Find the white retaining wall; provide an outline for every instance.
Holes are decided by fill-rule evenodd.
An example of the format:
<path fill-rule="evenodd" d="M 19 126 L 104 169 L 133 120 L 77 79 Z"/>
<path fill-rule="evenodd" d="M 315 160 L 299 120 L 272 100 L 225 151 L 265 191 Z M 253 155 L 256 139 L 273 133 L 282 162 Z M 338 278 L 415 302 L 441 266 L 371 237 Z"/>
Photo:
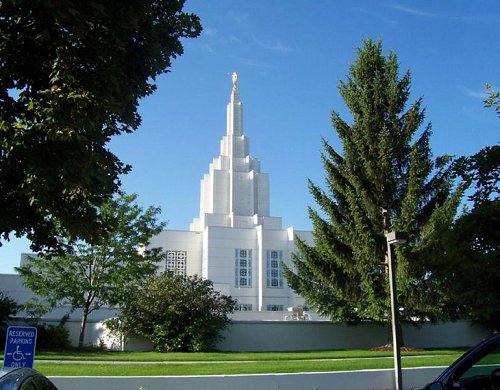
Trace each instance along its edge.
<path fill-rule="evenodd" d="M 166 377 L 54 377 L 50 378 L 60 390 L 82 390 L 86 389 L 99 390 L 137 390 L 141 388 L 145 390 L 236 390 L 310 390 L 343 389 L 354 390 L 389 390 L 394 389 L 394 370 L 364 370 L 362 371 L 348 371 L 328 373 L 318 373 L 255 375 L 180 376 Z M 417 389 L 436 378 L 443 369 L 441 366 L 431 368 L 403 369 L 403 389 Z"/>
<path fill-rule="evenodd" d="M 383 345 L 387 343 L 390 336 L 389 329 L 383 326 L 367 323 L 351 326 L 323 321 L 234 321 L 223 333 L 224 339 L 216 345 L 216 350 L 227 351 L 288 351 L 311 350 L 366 349 Z M 407 325 L 403 326 L 403 334 L 407 346 L 426 348 L 465 347 L 473 346 L 490 334 L 486 329 L 466 321 L 459 321 L 433 325 L 428 324 L 417 327 Z M 85 344 L 98 346 L 103 343 L 107 348 L 131 351 L 153 351 L 153 344 L 142 339 L 134 338 L 123 340 L 110 334 L 100 321 L 88 321 L 85 336 Z M 77 346 L 79 333 L 80 322 L 76 320 L 69 320 L 65 325 L 69 329 L 71 345 Z M 58 321 L 42 321 L 48 324 L 56 325 Z"/>
<path fill-rule="evenodd" d="M 389 327 L 368 323 L 351 326 L 320 321 L 235 321 L 222 335 L 226 338 L 217 345 L 217 349 L 224 351 L 287 351 L 310 350 L 343 349 L 364 349 L 376 347 L 386 344 L 390 338 Z M 484 327 L 472 325 L 467 320 L 434 325 L 426 324 L 419 327 L 408 325 L 403 325 L 403 334 L 406 345 L 414 347 L 429 348 L 473 346 L 489 334 Z"/>
<path fill-rule="evenodd" d="M 84 334 L 84 344 L 87 345 L 98 346 L 102 344 L 111 349 L 120 349 L 120 339 L 114 335 L 110 335 L 108 330 L 101 321 L 91 320 L 87 322 Z M 66 321 L 65 326 L 69 333 L 70 346 L 78 346 L 79 335 L 81 323 L 79 319 L 70 319 Z M 56 326 L 60 323 L 59 320 L 49 319 L 42 319 L 39 322 L 40 325 L 52 326 Z M 26 321 L 19 319 L 15 319 L 14 321 L 10 321 L 8 325 L 27 325 Z"/>

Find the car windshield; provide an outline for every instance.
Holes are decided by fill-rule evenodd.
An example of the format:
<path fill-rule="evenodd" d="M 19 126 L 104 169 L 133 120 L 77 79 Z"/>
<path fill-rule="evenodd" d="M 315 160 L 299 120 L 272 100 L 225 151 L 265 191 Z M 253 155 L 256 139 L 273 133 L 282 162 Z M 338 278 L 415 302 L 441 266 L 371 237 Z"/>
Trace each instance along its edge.
<path fill-rule="evenodd" d="M 489 348 L 475 360 L 473 364 L 458 372 L 454 377 L 454 384 L 459 386 L 460 389 L 475 389 L 500 390 L 500 343 L 496 343 Z"/>

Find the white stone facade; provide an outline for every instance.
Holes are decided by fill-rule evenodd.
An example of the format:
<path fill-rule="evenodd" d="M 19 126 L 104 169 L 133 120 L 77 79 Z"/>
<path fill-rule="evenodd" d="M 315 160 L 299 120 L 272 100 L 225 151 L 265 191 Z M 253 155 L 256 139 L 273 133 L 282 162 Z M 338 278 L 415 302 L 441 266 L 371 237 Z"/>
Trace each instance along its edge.
<path fill-rule="evenodd" d="M 250 156 L 249 139 L 243 134 L 243 107 L 239 95 L 237 76 L 233 73 L 233 86 L 227 109 L 227 130 L 220 142 L 220 155 L 213 159 L 200 183 L 200 216 L 193 219 L 189 231 L 166 230 L 151 240 L 151 247 L 162 247 L 165 251 L 165 263 L 159 265 L 159 272 L 168 270 L 178 273 L 197 274 L 212 281 L 216 289 L 236 299 L 238 303 L 236 318 L 263 318 L 263 312 L 269 312 L 269 318 L 284 317 L 288 308 L 303 305 L 304 301 L 290 289 L 282 274 L 282 263 L 291 265 L 291 253 L 294 249 L 294 233 L 311 243 L 312 232 L 296 231 L 292 228 L 283 229 L 281 218 L 270 216 L 269 175 L 260 171 L 260 161 Z"/>

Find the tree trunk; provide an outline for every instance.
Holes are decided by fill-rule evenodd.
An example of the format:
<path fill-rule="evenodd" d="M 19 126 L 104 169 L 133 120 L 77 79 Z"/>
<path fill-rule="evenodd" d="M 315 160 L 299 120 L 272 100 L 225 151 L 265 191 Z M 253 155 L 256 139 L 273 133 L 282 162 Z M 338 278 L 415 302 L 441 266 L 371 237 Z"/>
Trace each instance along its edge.
<path fill-rule="evenodd" d="M 393 343 L 391 319 L 389 317 L 389 321 L 387 324 L 387 345 L 392 345 Z M 397 325 L 399 329 L 399 338 L 400 338 L 399 342 L 399 346 L 402 347 L 406 347 L 404 339 L 404 336 L 402 326 L 400 320 Z"/>
<path fill-rule="evenodd" d="M 399 329 L 399 338 L 400 336 L 399 345 L 400 347 L 404 347 L 406 346 L 405 344 L 403 331 L 402 327 L 401 320 L 399 320 L 397 325 Z"/>
<path fill-rule="evenodd" d="M 83 314 L 82 314 L 80 330 L 79 337 L 78 348 L 80 349 L 83 347 L 84 343 L 84 337 L 87 320 L 89 312 L 88 307 L 84 307 L 83 310 Z"/>

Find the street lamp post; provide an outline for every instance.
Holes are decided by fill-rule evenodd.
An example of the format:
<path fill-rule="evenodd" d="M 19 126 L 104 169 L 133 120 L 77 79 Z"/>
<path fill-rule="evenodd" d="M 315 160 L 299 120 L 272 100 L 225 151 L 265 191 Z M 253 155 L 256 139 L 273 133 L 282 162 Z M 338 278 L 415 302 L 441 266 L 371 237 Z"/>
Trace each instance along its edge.
<path fill-rule="evenodd" d="M 393 232 L 388 232 L 386 237 L 387 241 L 388 259 L 388 268 L 390 288 L 391 308 L 391 318 L 393 351 L 395 372 L 395 390 L 402 390 L 402 376 L 401 363 L 400 346 L 399 344 L 401 339 L 400 335 L 399 316 L 399 312 L 397 298 L 396 278 L 395 271 L 395 257 L 393 247 L 393 245 L 396 245 L 405 243 L 407 239 L 407 234 L 402 232 Z"/>

